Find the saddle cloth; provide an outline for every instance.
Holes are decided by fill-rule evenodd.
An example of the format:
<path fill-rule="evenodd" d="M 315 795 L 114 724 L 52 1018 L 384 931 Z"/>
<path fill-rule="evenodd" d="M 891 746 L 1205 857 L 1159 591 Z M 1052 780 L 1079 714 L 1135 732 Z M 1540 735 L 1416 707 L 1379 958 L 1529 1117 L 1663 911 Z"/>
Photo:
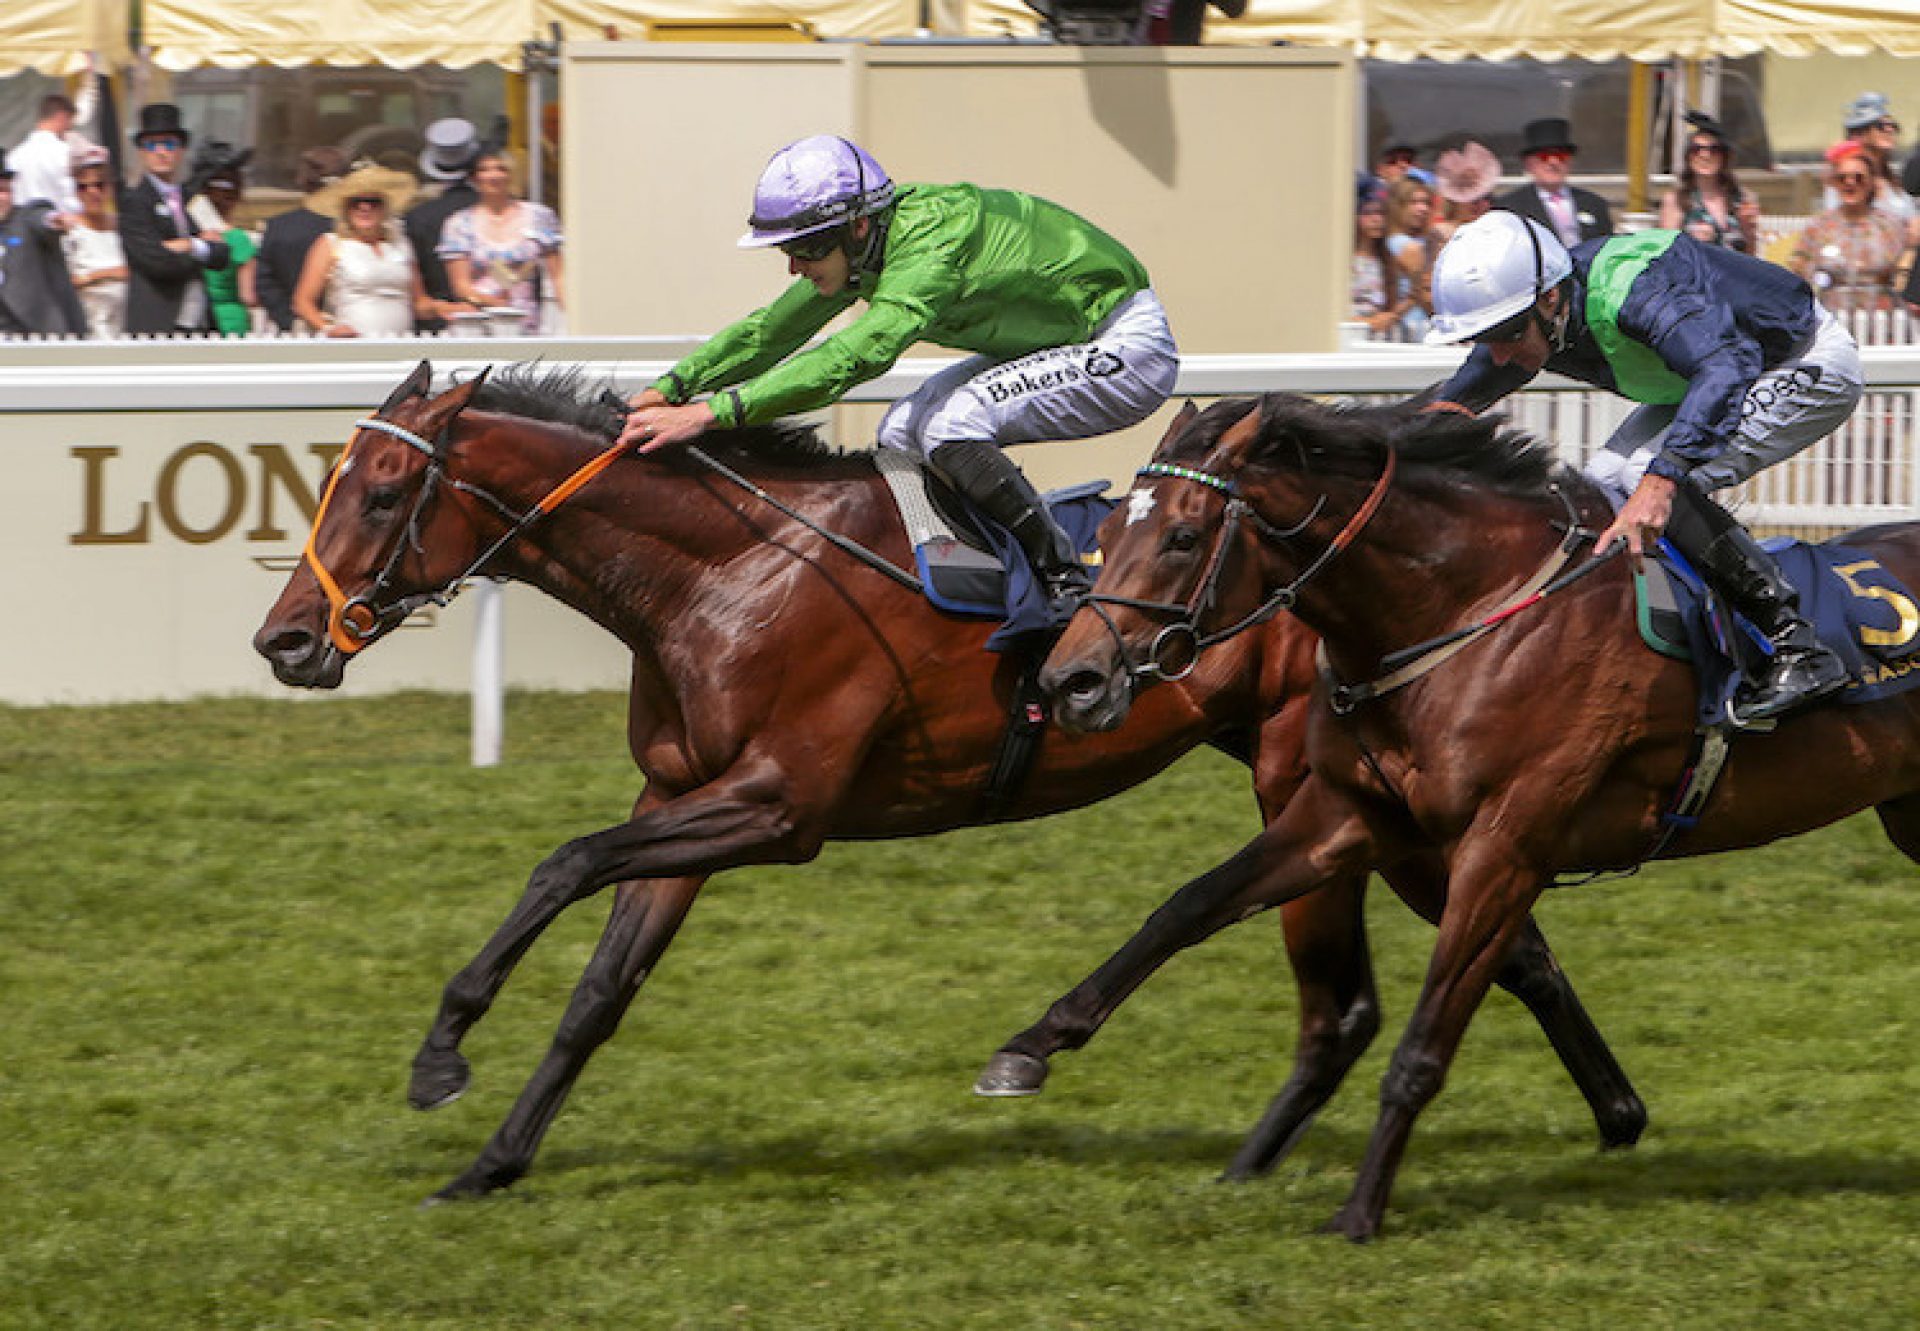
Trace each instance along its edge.
<path fill-rule="evenodd" d="M 1043 585 L 1019 543 L 1008 532 L 927 471 L 919 461 L 896 449 L 877 449 L 875 462 L 893 495 L 914 552 L 916 568 L 930 603 L 946 612 L 1003 621 L 986 645 L 995 652 L 1016 649 L 1028 634 L 1050 632 L 1056 627 Z M 1051 514 L 1084 557 L 1097 551 L 1097 528 L 1117 502 L 1105 497 L 1108 481 L 1094 480 L 1042 494 Z"/>
<path fill-rule="evenodd" d="M 1833 700 L 1843 704 L 1862 704 L 1899 694 L 1920 684 L 1920 602 L 1869 554 L 1836 541 L 1817 545 L 1777 538 L 1764 543 L 1798 592 L 1802 611 L 1812 622 L 1820 639 L 1840 656 L 1853 678 Z M 1763 663 L 1768 653 L 1764 636 L 1711 592 L 1683 556 L 1662 539 L 1657 559 L 1647 561 L 1635 579 L 1637 621 L 1644 641 L 1656 651 L 1695 664 L 1701 726 L 1724 723 L 1727 705 L 1744 675 Z"/>

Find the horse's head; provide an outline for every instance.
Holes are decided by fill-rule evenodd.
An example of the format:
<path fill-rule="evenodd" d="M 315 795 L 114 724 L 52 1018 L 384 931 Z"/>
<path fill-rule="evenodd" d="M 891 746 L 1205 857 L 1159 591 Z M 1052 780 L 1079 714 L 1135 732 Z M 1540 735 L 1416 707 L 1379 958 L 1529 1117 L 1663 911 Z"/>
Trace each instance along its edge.
<path fill-rule="evenodd" d="M 1193 669 L 1208 633 L 1227 625 L 1235 603 L 1258 604 L 1258 576 L 1255 562 L 1238 556 L 1244 533 L 1252 528 L 1229 478 L 1243 463 L 1260 427 L 1258 404 L 1244 399 L 1217 403 L 1200 412 L 1189 402 L 1174 420 L 1124 503 L 1108 518 L 1101 532 L 1103 564 L 1099 580 L 1085 607 L 1073 618 L 1044 665 L 1039 679 L 1063 725 L 1082 730 L 1111 730 L 1125 721 L 1135 688 L 1160 679 L 1179 679 Z"/>
<path fill-rule="evenodd" d="M 437 396 L 431 394 L 431 365 L 424 360 L 371 417 L 360 422 L 326 481 L 303 556 L 252 642 L 283 684 L 314 688 L 336 688 L 351 657 L 399 624 L 415 608 L 453 586 L 473 557 L 478 538 L 455 505 L 432 502 L 441 482 L 454 424 L 485 377 L 484 373 Z"/>

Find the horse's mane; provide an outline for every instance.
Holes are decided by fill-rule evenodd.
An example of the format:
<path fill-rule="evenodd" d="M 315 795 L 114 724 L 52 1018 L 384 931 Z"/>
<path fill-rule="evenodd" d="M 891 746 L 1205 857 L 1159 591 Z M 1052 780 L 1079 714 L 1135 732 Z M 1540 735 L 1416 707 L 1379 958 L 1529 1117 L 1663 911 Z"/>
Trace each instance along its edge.
<path fill-rule="evenodd" d="M 1552 448 L 1497 415 L 1478 417 L 1456 412 L 1428 412 L 1404 401 L 1384 405 L 1330 404 L 1291 394 L 1271 394 L 1257 401 L 1218 402 L 1200 415 L 1179 451 L 1201 458 L 1226 429 L 1258 406 L 1263 411 L 1258 436 L 1247 456 L 1251 464 L 1366 477 L 1378 474 L 1387 450 L 1394 450 L 1400 463 L 1445 474 L 1469 485 L 1529 496 L 1540 494 L 1559 467 Z"/>
<path fill-rule="evenodd" d="M 590 378 L 585 367 L 534 363 L 513 364 L 488 376 L 470 403 L 474 409 L 567 426 L 608 443 L 617 437 L 623 420 L 604 395 L 615 392 L 611 380 Z M 763 425 L 712 429 L 698 439 L 699 447 L 711 454 L 730 454 L 734 460 L 815 465 L 844 456 L 821 439 L 813 426 L 793 419 Z"/>

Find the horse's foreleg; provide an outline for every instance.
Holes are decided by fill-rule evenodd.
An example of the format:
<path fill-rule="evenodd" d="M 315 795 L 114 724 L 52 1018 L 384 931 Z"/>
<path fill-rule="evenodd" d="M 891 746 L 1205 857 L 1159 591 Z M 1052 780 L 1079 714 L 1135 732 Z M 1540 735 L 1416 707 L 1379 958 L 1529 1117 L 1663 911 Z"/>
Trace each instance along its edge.
<path fill-rule="evenodd" d="M 1525 926 L 1526 917 L 1545 880 L 1539 872 L 1512 857 L 1511 847 L 1479 848 L 1455 856 L 1447 906 L 1420 999 L 1381 1084 L 1381 1109 L 1351 1195 L 1327 1228 L 1359 1242 L 1377 1234 L 1397 1170 L 1417 1116 L 1438 1093 L 1466 1027 Z"/>
<path fill-rule="evenodd" d="M 1604 1148 L 1627 1146 L 1636 1142 L 1647 1124 L 1647 1110 L 1580 1001 L 1534 920 L 1530 917 L 1494 980 L 1501 988 L 1519 999 L 1536 1019 L 1593 1112 Z M 1445 865 L 1436 852 L 1423 852 L 1381 871 L 1402 901 L 1431 924 L 1440 922 L 1447 896 Z"/>
<path fill-rule="evenodd" d="M 632 1000 L 674 937 L 705 880 L 699 876 L 667 880 L 623 883 L 618 890 L 608 925 L 575 990 L 547 1054 L 526 1085 L 511 1111 L 472 1165 L 435 1195 L 436 1201 L 480 1196 L 513 1183 L 527 1171 L 544 1135 L 590 1056 L 613 1035 Z"/>
<path fill-rule="evenodd" d="M 438 1013 L 414 1061 L 408 1099 L 416 1108 L 429 1109 L 450 1102 L 465 1089 L 471 1073 L 458 1045 L 491 1004 L 528 948 L 565 908 L 614 882 L 706 874 L 739 864 L 805 858 L 818 843 L 801 844 L 794 831 L 797 821 L 790 806 L 777 798 L 777 785 L 764 777 L 731 776 L 652 806 L 644 798 L 632 821 L 569 842 L 535 869 L 520 901 L 471 962 L 445 985 Z"/>
<path fill-rule="evenodd" d="M 1358 816 L 1319 782 L 1310 779 L 1274 823 L 1226 862 L 1184 886 L 1152 914 L 1139 931 L 1091 975 L 1050 1007 L 1041 1020 L 1002 1045 L 976 1083 L 976 1093 L 992 1096 L 1031 1095 L 1041 1089 L 1052 1053 L 1082 1047 L 1127 997 L 1173 955 L 1233 923 L 1295 899 L 1343 875 L 1364 871 L 1370 844 Z"/>

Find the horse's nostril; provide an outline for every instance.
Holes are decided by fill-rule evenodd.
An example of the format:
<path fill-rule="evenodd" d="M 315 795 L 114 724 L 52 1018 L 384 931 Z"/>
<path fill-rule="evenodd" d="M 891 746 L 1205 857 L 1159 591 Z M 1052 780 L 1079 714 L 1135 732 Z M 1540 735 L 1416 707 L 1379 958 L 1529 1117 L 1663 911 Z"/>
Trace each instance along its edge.
<path fill-rule="evenodd" d="M 307 629 L 293 626 L 270 626 L 257 633 L 254 640 L 255 651 L 269 660 L 296 665 L 311 658 L 318 646 L 317 636 Z"/>

